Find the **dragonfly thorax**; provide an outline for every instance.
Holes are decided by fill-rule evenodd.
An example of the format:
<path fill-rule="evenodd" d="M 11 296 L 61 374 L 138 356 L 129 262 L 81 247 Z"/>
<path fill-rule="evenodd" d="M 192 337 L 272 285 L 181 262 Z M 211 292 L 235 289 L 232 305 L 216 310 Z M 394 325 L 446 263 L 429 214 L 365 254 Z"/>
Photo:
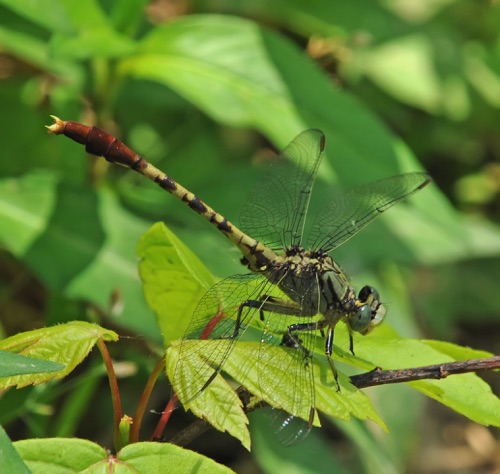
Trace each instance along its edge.
<path fill-rule="evenodd" d="M 301 311 L 300 315 L 310 317 L 319 314 L 323 315 L 326 326 L 334 327 L 340 320 L 344 320 L 352 331 L 359 332 L 364 335 L 370 332 L 384 320 L 386 313 L 386 307 L 381 303 L 379 293 L 372 287 L 364 285 L 357 297 L 354 289 L 339 266 L 327 253 L 320 250 L 309 251 L 297 246 L 291 246 L 273 260 L 265 270 L 264 273 L 268 280 L 275 284 L 292 300 L 300 305 Z"/>

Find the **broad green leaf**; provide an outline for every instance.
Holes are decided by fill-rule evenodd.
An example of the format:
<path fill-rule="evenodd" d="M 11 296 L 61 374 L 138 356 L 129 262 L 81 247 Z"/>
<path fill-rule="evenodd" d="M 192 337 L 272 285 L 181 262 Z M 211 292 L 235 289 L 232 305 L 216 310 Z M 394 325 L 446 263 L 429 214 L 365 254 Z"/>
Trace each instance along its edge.
<path fill-rule="evenodd" d="M 18 441 L 14 443 L 14 446 L 21 457 L 27 464 L 34 474 L 42 473 L 63 474 L 81 472 L 89 472 L 98 473 L 97 466 L 103 473 L 104 467 L 108 461 L 108 452 L 102 447 L 90 441 L 82 439 L 49 438 L 47 439 L 35 439 Z"/>
<path fill-rule="evenodd" d="M 261 342 L 241 342 L 236 344 L 230 356 L 224 365 L 224 370 L 248 390 L 272 406 L 291 413 L 294 401 L 292 392 L 298 389 L 297 372 L 293 368 L 294 358 L 285 372 L 282 364 L 284 347 L 270 346 L 265 348 L 266 354 L 265 364 L 259 356 Z M 326 363 L 315 359 L 313 363 L 313 372 L 315 381 L 316 399 L 316 409 L 324 413 L 346 421 L 350 419 L 351 415 L 363 420 L 370 419 L 378 423 L 385 428 L 383 422 L 377 414 L 367 396 L 350 384 L 347 377 L 339 371 L 339 383 L 342 388 L 338 391 L 332 372 Z M 304 407 L 304 412 L 297 415 L 308 421 L 308 407 Z M 319 422 L 316 418 L 314 425 L 319 427 Z M 277 379 L 280 383 L 276 384 Z M 299 386 L 304 387 L 303 383 Z"/>
<path fill-rule="evenodd" d="M 463 361 L 473 359 L 488 358 L 493 356 L 493 354 L 489 352 L 481 350 L 478 350 L 468 347 L 461 346 L 456 344 L 445 341 L 429 340 L 422 340 L 421 342 L 425 344 L 435 350 L 447 355 L 451 357 L 457 361 Z"/>
<path fill-rule="evenodd" d="M 169 471 L 187 472 L 198 474 L 228 474 L 234 471 L 198 453 L 167 443 L 144 443 L 131 444 L 121 450 L 117 457 L 119 462 L 123 463 L 130 469 L 130 473 L 165 474 L 165 466 L 170 466 Z"/>
<path fill-rule="evenodd" d="M 22 460 L 2 426 L 0 426 L 0 450 L 1 454 L 0 461 L 0 466 L 3 472 L 11 474 L 31 474 L 30 470 Z"/>
<path fill-rule="evenodd" d="M 427 380 L 412 382 L 408 384 L 426 395 L 447 406 L 477 423 L 487 426 L 493 426 L 500 427 L 500 399 L 492 393 L 491 387 L 479 377 L 475 374 L 471 373 L 454 375 L 442 380 Z"/>
<path fill-rule="evenodd" d="M 5 351 L 0 351 L 0 377 L 6 377 L 14 375 L 39 373 L 44 372 L 53 372 L 61 370 L 65 368 L 62 364 L 21 355 Z"/>
<path fill-rule="evenodd" d="M 18 334 L 0 341 L 0 350 L 5 350 L 30 357 L 42 359 L 66 365 L 64 369 L 58 371 L 39 374 L 32 374 L 4 377 L 0 379 L 0 387 L 4 388 L 12 386 L 22 387 L 32 384 L 38 384 L 63 377 L 70 373 L 88 354 L 100 338 L 106 341 L 115 341 L 119 338 L 115 332 L 102 328 L 97 325 L 79 321 L 59 325 Z"/>
<path fill-rule="evenodd" d="M 188 393 L 183 389 L 184 384 L 179 391 L 174 388 L 186 410 L 190 410 L 197 416 L 205 419 L 218 430 L 228 433 L 240 440 L 245 447 L 250 451 L 250 438 L 248 428 L 248 420 L 242 408 L 241 402 L 235 392 L 219 374 L 201 394 Z M 182 347 L 179 342 L 175 342 L 168 348 L 166 358 L 166 372 L 170 381 L 174 380 L 174 374 L 176 370 L 181 371 L 180 376 L 176 376 L 177 380 L 188 380 L 199 375 L 200 368 L 208 363 L 202 352 L 196 352 L 196 357 L 192 357 L 183 365 L 178 367 L 179 350 L 189 350 L 189 344 L 195 344 L 198 348 L 200 343 L 214 344 L 214 341 L 183 341 Z M 189 399 L 196 396 L 193 400 Z"/>
<path fill-rule="evenodd" d="M 141 473 L 156 474 L 162 474 L 166 472 L 188 472 L 200 474 L 219 473 L 232 473 L 230 469 L 204 456 L 168 443 L 161 443 L 145 442 L 128 445 L 115 455 L 111 454 L 101 446 L 87 440 L 79 439 L 49 438 L 18 441 L 14 445 L 21 457 L 32 470 L 33 474 L 43 473 L 62 474 L 81 472 L 92 474 L 108 473 L 133 474 Z"/>
<path fill-rule="evenodd" d="M 182 378 L 188 381 L 200 374 L 201 367 L 213 364 L 209 356 L 215 352 L 210 346 L 217 345 L 218 351 L 224 352 L 224 344 L 231 345 L 231 341 L 186 341 L 175 343 L 169 348 L 167 354 L 167 374 L 170 380 L 178 380 L 181 386 L 173 388 L 178 394 L 182 394 L 181 402 L 198 416 L 202 416 L 219 430 L 231 432 L 231 428 L 235 414 L 241 411 L 241 401 L 236 397 L 230 396 L 232 389 L 222 381 L 221 374 L 200 394 L 186 392 L 189 383 L 183 384 L 180 376 L 173 377 L 175 369 L 182 372 Z M 283 348 L 270 345 L 266 349 L 266 361 L 259 360 L 260 342 L 238 342 L 233 348 L 230 356 L 224 364 L 223 370 L 251 393 L 274 408 L 294 413 L 305 420 L 309 419 L 309 407 L 304 405 L 298 413 L 294 400 L 294 390 L 298 390 L 305 385 L 297 381 L 297 372 L 293 370 L 294 359 L 290 357 L 291 362 L 287 370 L 283 370 Z M 376 412 L 365 394 L 350 384 L 346 376 L 339 374 L 340 392 L 337 391 L 337 387 L 330 369 L 326 364 L 314 360 L 314 377 L 316 381 L 316 409 L 324 413 L 348 421 L 351 415 L 363 420 L 370 419 L 377 423 L 385 429 L 385 425 Z M 178 350 L 182 347 L 183 351 L 193 351 L 193 357 L 187 358 L 182 366 L 177 366 Z M 246 418 L 237 421 L 240 428 L 242 423 L 247 423 Z M 317 416 L 313 425 L 320 426 Z"/>
<path fill-rule="evenodd" d="M 203 295 L 214 282 L 213 278 L 210 273 L 196 256 L 162 223 L 157 223 L 152 226 L 150 230 L 143 235 L 137 246 L 137 253 L 140 258 L 139 271 L 143 284 L 145 296 L 149 306 L 155 313 L 164 338 L 164 343 L 166 347 L 173 341 L 183 336 L 196 306 Z"/>
<path fill-rule="evenodd" d="M 448 343 L 433 341 L 422 341 L 390 337 L 384 337 L 383 330 L 378 332 L 363 339 L 355 340 L 356 355 L 360 358 L 370 362 L 375 367 L 379 367 L 386 370 L 413 368 L 450 362 L 472 358 L 483 357 L 488 354 L 483 351 L 476 351 Z M 475 374 L 466 374 L 452 375 L 444 379 L 409 382 L 408 384 L 430 397 L 451 408 L 478 423 L 486 425 L 500 426 L 500 399 L 493 394 L 488 384 Z M 356 363 L 356 358 L 349 362 Z"/>

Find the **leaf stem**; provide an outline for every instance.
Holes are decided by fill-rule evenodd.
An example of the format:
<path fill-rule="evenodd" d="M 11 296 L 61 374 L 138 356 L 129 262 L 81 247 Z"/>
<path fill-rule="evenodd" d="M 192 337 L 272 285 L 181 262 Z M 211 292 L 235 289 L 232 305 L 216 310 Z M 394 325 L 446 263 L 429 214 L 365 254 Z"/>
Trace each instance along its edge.
<path fill-rule="evenodd" d="M 160 419 L 151 437 L 151 440 L 156 440 L 161 439 L 162 434 L 169 419 L 172 413 L 178 405 L 179 400 L 176 394 L 172 390 L 172 393 L 168 403 L 164 410 Z"/>
<path fill-rule="evenodd" d="M 149 400 L 155 384 L 158 378 L 163 372 L 165 365 L 165 357 L 161 357 L 157 363 L 149 377 L 139 400 L 136 411 L 133 418 L 133 423 L 130 432 L 129 442 L 132 443 L 138 442 L 140 429 L 143 417 Z"/>
<path fill-rule="evenodd" d="M 122 408 L 118 384 L 111 357 L 106 345 L 102 339 L 98 339 L 97 345 L 101 353 L 107 371 L 110 388 L 114 414 L 114 432 L 115 450 L 118 452 L 122 447 L 121 435 L 119 427 L 122 416 Z"/>

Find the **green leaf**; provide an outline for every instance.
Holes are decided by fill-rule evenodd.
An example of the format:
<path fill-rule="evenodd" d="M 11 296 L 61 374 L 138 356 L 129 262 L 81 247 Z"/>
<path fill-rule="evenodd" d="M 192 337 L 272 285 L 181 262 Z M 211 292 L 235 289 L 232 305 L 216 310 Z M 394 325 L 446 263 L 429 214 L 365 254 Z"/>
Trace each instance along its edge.
<path fill-rule="evenodd" d="M 420 108 L 430 113 L 437 113 L 442 109 L 443 92 L 438 74 L 434 66 L 433 49 L 431 39 L 425 35 L 412 35 L 405 38 L 398 38 L 393 42 L 387 42 L 363 56 L 364 61 L 360 60 L 369 76 L 383 89 L 400 101 Z"/>
<path fill-rule="evenodd" d="M 139 473 L 158 474 L 164 474 L 167 465 L 170 472 L 187 472 L 200 474 L 219 473 L 232 473 L 230 469 L 217 463 L 210 459 L 197 453 L 166 443 L 143 442 L 126 446 L 116 455 L 111 455 L 102 447 L 87 440 L 79 439 L 47 438 L 18 441 L 14 445 L 19 454 L 35 474 L 41 473 L 60 474 L 83 472 L 90 474 L 106 473 L 135 474 Z"/>
<path fill-rule="evenodd" d="M 0 453 L 1 451 L 0 465 L 3 471 L 10 474 L 31 474 L 30 470 L 22 460 L 2 426 L 0 426 Z"/>
<path fill-rule="evenodd" d="M 67 58 L 80 59 L 112 58 L 121 57 L 135 51 L 135 45 L 133 41 L 115 30 L 109 18 L 97 0 L 88 0 L 76 3 L 70 0 L 64 0 L 65 11 L 73 30 L 72 34 L 64 34 L 54 35 L 51 45 L 54 55 Z"/>
<path fill-rule="evenodd" d="M 206 420 L 214 427 L 220 431 L 227 432 L 240 441 L 250 451 L 250 437 L 248 429 L 248 419 L 242 408 L 241 402 L 237 395 L 219 373 L 202 394 L 190 393 L 184 389 L 188 384 L 181 383 L 178 390 L 174 387 L 179 398 L 186 410 L 190 410 L 197 416 Z M 176 375 L 175 380 L 189 380 L 195 377 L 199 376 L 200 368 L 208 363 L 204 356 L 204 351 L 196 351 L 183 366 L 178 366 L 179 350 L 189 350 L 189 345 L 194 345 L 198 348 L 200 344 L 213 344 L 221 341 L 187 341 L 175 342 L 168 348 L 166 356 L 166 372 L 170 381 L 174 380 L 174 373 L 177 369 L 181 375 Z M 197 396 L 192 401 L 191 398 Z"/>
<path fill-rule="evenodd" d="M 262 342 L 238 342 L 224 365 L 224 370 L 252 393 L 274 407 L 293 413 L 294 401 L 294 390 L 307 385 L 297 381 L 297 372 L 292 365 L 297 362 L 290 354 L 291 363 L 286 371 L 283 370 L 283 354 L 284 348 L 270 345 L 265 348 L 266 354 L 265 359 L 259 357 Z M 333 374 L 327 363 L 315 358 L 313 362 L 313 371 L 315 383 L 316 399 L 316 409 L 324 413 L 346 421 L 350 419 L 351 415 L 363 420 L 370 419 L 377 423 L 385 429 L 385 425 L 374 409 L 368 397 L 362 392 L 349 383 L 348 378 L 339 371 L 339 382 L 341 389 L 337 392 L 337 385 L 334 379 Z M 296 414 L 307 421 L 309 417 L 308 407 L 304 406 L 304 412 Z M 314 425 L 319 427 L 319 422 L 316 418 Z M 213 353 L 208 349 L 204 354 Z M 281 381 L 277 385 L 276 380 Z"/>
<path fill-rule="evenodd" d="M 61 370 L 65 368 L 62 364 L 56 363 L 50 361 L 33 358 L 5 351 L 0 351 L 0 377 L 6 377 L 14 375 L 27 374 L 31 374 L 43 372 L 53 372 Z"/>
<path fill-rule="evenodd" d="M 415 368 L 422 366 L 439 364 L 472 358 L 490 356 L 485 352 L 461 347 L 453 344 L 436 341 L 422 341 L 411 339 L 399 339 L 378 330 L 376 334 L 371 335 L 363 340 L 361 338 L 355 339 L 356 356 L 386 370 L 395 369 Z M 500 426 L 500 399 L 493 394 L 488 384 L 474 373 L 453 375 L 441 380 L 426 380 L 407 383 L 414 388 L 476 422 L 485 425 Z"/>
<path fill-rule="evenodd" d="M 127 446 L 121 450 L 117 457 L 119 461 L 124 463 L 130 470 L 131 474 L 139 472 L 151 474 L 161 474 L 165 473 L 165 466 L 170 466 L 170 470 L 174 471 L 204 474 L 218 473 L 225 474 L 234 472 L 227 467 L 217 463 L 210 459 L 200 454 L 179 447 L 168 443 L 136 443 Z"/>
<path fill-rule="evenodd" d="M 0 4 L 13 11 L 22 17 L 38 25 L 53 31 L 59 31 L 68 33 L 72 31 L 64 2 L 60 1 L 46 0 L 0 0 Z"/>
<path fill-rule="evenodd" d="M 155 313 L 164 338 L 164 342 L 166 347 L 173 341 L 183 336 L 196 306 L 203 295 L 214 282 L 213 278 L 210 273 L 196 256 L 162 223 L 156 223 L 141 238 L 137 246 L 137 253 L 140 258 L 139 271 L 143 284 L 145 296 L 149 306 Z"/>
<path fill-rule="evenodd" d="M 70 323 L 21 333 L 0 341 L 0 350 L 8 351 L 27 356 L 64 364 L 65 368 L 55 372 L 12 376 L 0 378 L 0 387 L 4 388 L 12 386 L 22 387 L 32 384 L 38 384 L 63 377 L 70 373 L 88 354 L 98 340 L 111 341 L 118 341 L 118 335 L 114 332 L 86 322 L 77 321 Z"/>
<path fill-rule="evenodd" d="M 35 439 L 19 441 L 15 442 L 14 445 L 21 458 L 25 461 L 34 474 L 40 473 L 63 474 L 80 472 L 102 472 L 102 465 L 108 458 L 108 452 L 100 446 L 90 441 L 81 439 L 47 438 L 49 439 Z M 100 471 L 96 469 L 100 465 Z"/>
<path fill-rule="evenodd" d="M 225 345 L 231 346 L 231 341 L 185 340 L 180 343 L 175 343 L 167 350 L 167 375 L 171 381 L 177 380 L 180 386 L 173 386 L 184 406 L 205 419 L 219 430 L 228 432 L 242 441 L 241 435 L 246 429 L 246 418 L 240 417 L 241 403 L 239 399 L 231 395 L 232 390 L 223 380 L 220 374 L 199 395 L 189 392 L 189 380 L 198 377 L 204 366 L 214 364 L 211 355 L 226 352 Z M 223 370 L 251 393 L 274 408 L 282 409 L 307 421 L 309 417 L 309 407 L 304 405 L 298 413 L 293 391 L 304 387 L 307 382 L 297 382 L 298 372 L 292 369 L 296 360 L 290 355 L 290 363 L 287 370 L 283 370 L 283 356 L 284 348 L 270 345 L 265 348 L 266 354 L 265 360 L 259 358 L 261 342 L 243 342 L 239 341 L 232 350 L 230 356 L 224 364 Z M 326 363 L 321 363 L 315 359 L 313 363 L 316 392 L 316 409 L 322 412 L 346 421 L 350 419 L 351 415 L 363 420 L 370 419 L 386 429 L 384 424 L 374 409 L 368 397 L 362 392 L 350 384 L 346 376 L 339 373 L 340 392 L 337 391 L 337 386 L 330 369 Z M 193 354 L 180 366 L 176 363 L 181 349 Z M 317 416 L 313 425 L 320 426 Z M 174 371 L 178 371 L 175 378 Z M 187 383 L 182 383 L 183 378 Z"/>
<path fill-rule="evenodd" d="M 55 200 L 56 180 L 51 172 L 41 171 L 26 175 L 21 178 L 5 178 L 0 181 L 0 240 L 2 244 L 18 257 L 23 255 L 34 241 L 44 230 Z"/>
<path fill-rule="evenodd" d="M 159 342 L 160 338 L 157 324 L 144 299 L 137 268 L 137 261 L 134 250 L 138 240 L 149 226 L 149 222 L 139 219 L 120 205 L 118 197 L 104 188 L 98 195 L 98 222 L 91 222 L 91 217 L 95 215 L 95 211 L 88 207 L 84 208 L 88 214 L 84 217 L 91 230 L 101 225 L 105 235 L 105 239 L 98 251 L 93 255 L 87 266 L 70 280 L 65 288 L 65 295 L 90 300 L 95 302 L 104 308 L 108 307 L 111 295 L 118 291 L 123 310 L 120 316 L 120 324 L 124 324 L 128 327 Z M 84 233 L 87 238 L 92 237 L 91 242 L 84 245 L 83 250 L 90 246 L 96 245 L 96 233 L 94 229 L 92 233 Z M 73 235 L 76 243 L 84 235 Z M 84 219 L 79 212 L 79 218 Z"/>

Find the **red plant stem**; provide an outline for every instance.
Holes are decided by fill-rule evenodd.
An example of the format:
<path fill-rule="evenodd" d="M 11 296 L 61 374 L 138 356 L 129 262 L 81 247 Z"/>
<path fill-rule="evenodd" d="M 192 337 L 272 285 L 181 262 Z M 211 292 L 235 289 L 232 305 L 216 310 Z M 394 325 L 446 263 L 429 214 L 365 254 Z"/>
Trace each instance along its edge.
<path fill-rule="evenodd" d="M 114 430 L 115 450 L 118 452 L 122 447 L 121 437 L 119 427 L 120 422 L 122 418 L 122 411 L 121 402 L 118 384 L 111 357 L 103 340 L 99 338 L 97 345 L 102 355 L 108 377 L 110 388 L 114 414 Z"/>
<path fill-rule="evenodd" d="M 170 399 L 166 407 L 163 412 L 161 417 L 152 435 L 151 440 L 156 440 L 160 438 L 171 415 L 177 406 L 179 400 L 176 394 L 172 392 Z"/>
<path fill-rule="evenodd" d="M 139 441 L 139 433 L 143 417 L 149 400 L 155 384 L 158 378 L 163 372 L 165 365 L 165 357 L 161 357 L 149 377 L 139 401 L 136 411 L 133 418 L 133 423 L 130 432 L 129 443 L 134 443 Z"/>

